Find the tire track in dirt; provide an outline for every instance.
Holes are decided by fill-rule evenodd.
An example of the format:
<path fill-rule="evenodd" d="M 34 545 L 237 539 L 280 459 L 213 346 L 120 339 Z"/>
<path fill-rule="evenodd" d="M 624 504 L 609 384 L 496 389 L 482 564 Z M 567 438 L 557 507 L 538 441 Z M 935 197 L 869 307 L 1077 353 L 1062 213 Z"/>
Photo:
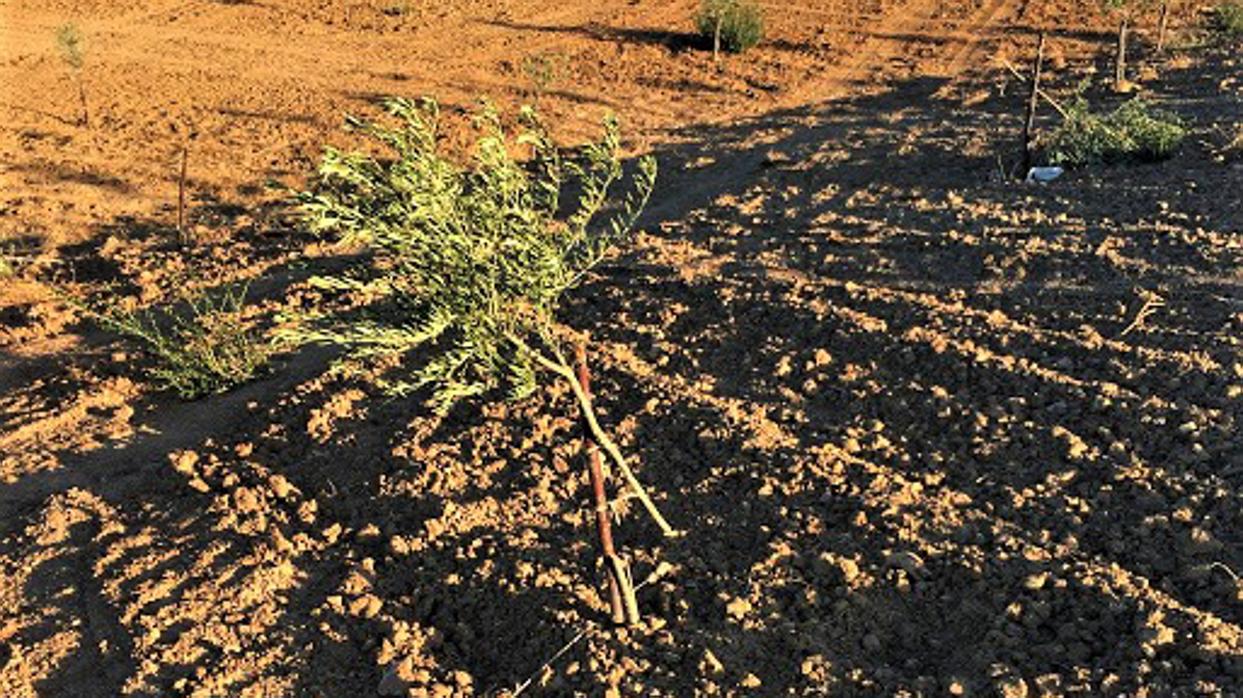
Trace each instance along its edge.
<path fill-rule="evenodd" d="M 934 21 L 931 17 L 938 4 L 938 0 L 909 0 L 890 9 L 877 24 L 869 28 L 868 34 L 852 54 L 852 58 L 837 69 L 826 73 L 824 80 L 842 90 L 848 89 L 851 85 L 862 82 L 875 70 L 887 64 L 890 60 L 904 56 L 912 45 L 918 41 L 914 38 L 925 32 Z"/>
<path fill-rule="evenodd" d="M 979 61 L 980 55 L 988 44 L 984 35 L 987 30 L 997 25 L 1003 15 L 1016 13 L 1022 0 L 990 0 L 985 5 L 974 13 L 957 33 L 962 37 L 963 43 L 953 54 L 944 66 L 944 72 L 955 77 Z"/>
<path fill-rule="evenodd" d="M 849 60 L 824 74 L 821 83 L 835 87 L 834 95 L 866 80 L 871 74 L 892 61 L 911 57 L 913 47 L 921 43 L 934 42 L 941 38 L 948 38 L 959 44 L 946 59 L 944 48 L 938 47 L 932 59 L 915 59 L 918 73 L 954 78 L 969 68 L 987 47 L 987 31 L 998 24 L 1001 17 L 1015 8 L 1019 0 L 990 0 L 974 12 L 959 26 L 945 26 L 953 21 L 934 17 L 942 3 L 937 0 L 911 0 L 899 4 L 887 11 L 878 22 L 869 29 L 863 40 L 853 51 Z"/>
<path fill-rule="evenodd" d="M 943 20 L 933 18 L 940 0 L 908 0 L 892 7 L 882 16 L 851 54 L 850 60 L 825 70 L 803 93 L 820 95 L 818 102 L 830 101 L 864 91 L 869 77 L 893 61 L 909 56 L 913 46 L 928 37 L 943 34 Z M 645 226 L 657 221 L 668 221 L 699 204 L 714 191 L 729 190 L 739 186 L 763 166 L 768 155 L 766 148 L 748 148 L 744 153 L 705 170 L 696 170 L 673 186 L 664 187 L 664 191 L 677 192 L 675 197 L 654 197 L 643 219 Z M 1001 16 L 1020 0 L 992 0 L 972 14 L 966 22 L 969 32 L 963 35 L 963 45 L 955 50 L 943 67 L 937 67 L 937 60 L 920 63 L 929 74 L 956 78 L 987 48 L 982 38 L 987 29 L 996 24 Z M 817 142 L 820 137 L 813 129 L 800 129 L 801 135 L 774 144 L 776 150 L 800 150 Z M 795 100 L 783 105 L 787 108 L 806 107 L 806 100 Z"/>

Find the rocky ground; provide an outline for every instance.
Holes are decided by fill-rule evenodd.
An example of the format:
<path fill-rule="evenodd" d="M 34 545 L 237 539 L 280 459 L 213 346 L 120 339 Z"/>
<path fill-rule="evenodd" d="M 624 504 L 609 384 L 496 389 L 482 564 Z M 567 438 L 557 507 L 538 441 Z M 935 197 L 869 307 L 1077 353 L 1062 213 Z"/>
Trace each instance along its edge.
<path fill-rule="evenodd" d="M 371 5 L 295 2 L 191 3 L 141 15 L 187 40 L 198 29 L 281 15 L 271 32 L 335 38 L 344 49 L 323 58 L 292 39 L 237 81 L 259 108 L 286 94 L 280 124 L 219 115 L 214 127 L 247 145 L 228 168 L 229 138 L 210 139 L 192 213 L 198 240 L 189 250 L 171 240 L 162 164 L 117 158 L 145 138 L 174 154 L 178 140 L 130 115 L 160 109 L 162 96 L 117 98 L 93 136 L 46 116 L 6 129 L 6 240 L 30 261 L 5 282 L 0 323 L 0 688 L 3 696 L 680 695 L 1238 695 L 1243 685 L 1243 436 L 1243 275 L 1243 160 L 1236 142 L 1243 105 L 1239 46 L 1204 40 L 1190 15 L 1174 51 L 1136 65 L 1143 91 L 1193 124 L 1193 135 L 1170 162 L 1074 171 L 1046 186 L 1017 184 L 1002 173 L 1013 166 L 1024 94 L 987 56 L 1029 57 L 1034 26 L 1054 27 L 1050 91 L 1065 97 L 1083 77 L 1108 72 L 1087 49 L 1108 39 L 1079 29 L 1096 16 L 1076 5 L 894 5 L 811 23 L 776 13 L 773 44 L 719 72 L 702 52 L 648 27 L 690 9 L 639 2 L 601 18 L 574 2 L 545 17 L 520 3 L 457 3 L 393 15 Z M 258 309 L 272 316 L 307 299 L 309 273 L 344 261 L 332 246 L 307 239 L 261 189 L 268 160 L 292 182 L 349 101 L 320 103 L 343 77 L 307 78 L 318 61 L 345 69 L 369 32 L 375 57 L 430 28 L 468 30 L 490 61 L 516 60 L 492 43 L 502 24 L 535 42 L 555 35 L 576 66 L 625 66 L 617 81 L 602 70 L 582 89 L 622 104 L 648 93 L 652 103 L 624 114 L 664 169 L 638 239 L 573 296 L 568 321 L 592 336 L 599 407 L 682 537 L 666 541 L 637 511 L 622 517 L 617 534 L 641 578 L 668 562 L 674 570 L 641 588 L 642 628 L 606 628 L 572 398 L 554 386 L 518 405 L 482 400 L 437 419 L 416 400 L 391 401 L 366 380 L 326 374 L 331 352 L 309 349 L 281 356 L 271 374 L 228 394 L 188 403 L 151 389 L 136 351 L 46 296 L 50 280 L 96 294 L 108 283 L 142 303 L 166 302 L 186 280 L 205 287 L 248 278 Z M 99 32 L 135 35 L 105 74 L 119 96 L 179 75 L 229 94 L 222 67 L 175 55 L 122 91 L 123 66 L 149 59 L 160 43 L 122 8 L 81 2 L 35 8 L 0 2 L 25 51 L 53 15 L 97 12 Z M 492 73 L 448 37 L 405 49 L 445 61 L 444 76 Z M 213 55 L 241 65 L 270 46 L 222 32 L 197 41 L 238 49 Z M 17 53 L 3 75 L 55 75 L 51 55 Z M 421 92 L 436 87 L 435 66 L 393 56 Z M 579 126 L 598 115 L 562 94 L 547 101 Z M 83 155 L 47 145 L 64 138 L 95 140 Z M 15 115 L 35 97 L 23 89 L 3 106 Z M 1106 105 L 1118 101 L 1095 81 L 1089 95 Z M 765 75 L 794 87 L 757 90 Z M 101 179 L 59 178 L 92 168 Z"/>

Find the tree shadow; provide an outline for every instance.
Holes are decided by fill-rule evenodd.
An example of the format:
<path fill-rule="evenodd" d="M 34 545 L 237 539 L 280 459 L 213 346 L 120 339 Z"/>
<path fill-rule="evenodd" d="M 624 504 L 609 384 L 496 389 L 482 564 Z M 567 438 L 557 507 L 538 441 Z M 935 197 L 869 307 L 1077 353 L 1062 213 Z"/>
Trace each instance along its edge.
<path fill-rule="evenodd" d="M 579 35 L 600 41 L 660 46 L 675 54 L 693 50 L 712 51 L 712 39 L 693 32 L 656 29 L 638 29 L 608 26 L 596 23 L 581 25 L 545 25 L 508 21 L 488 20 L 485 24 L 515 31 Z M 764 39 L 761 46 L 783 51 L 799 52 L 807 50 L 808 46 L 779 39 Z"/>

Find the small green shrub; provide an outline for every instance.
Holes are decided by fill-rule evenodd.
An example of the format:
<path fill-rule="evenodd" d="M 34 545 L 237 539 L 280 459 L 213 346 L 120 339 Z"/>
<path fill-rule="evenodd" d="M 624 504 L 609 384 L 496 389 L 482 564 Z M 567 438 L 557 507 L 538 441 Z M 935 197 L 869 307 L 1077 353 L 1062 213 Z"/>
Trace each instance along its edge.
<path fill-rule="evenodd" d="M 1220 3 L 1215 9 L 1214 14 L 1218 30 L 1231 37 L 1243 37 L 1243 2 L 1237 0 Z"/>
<path fill-rule="evenodd" d="M 75 71 L 80 70 L 84 64 L 81 34 L 74 24 L 66 24 L 59 27 L 56 32 L 57 45 L 60 50 L 62 59 L 66 65 Z"/>
<path fill-rule="evenodd" d="M 759 6 L 749 0 L 703 0 L 695 21 L 699 35 L 715 47 L 719 30 L 719 47 L 731 53 L 741 53 L 759 44 L 764 34 L 764 25 L 762 13 Z"/>
<path fill-rule="evenodd" d="M 1052 134 L 1045 150 L 1051 163 L 1072 167 L 1123 162 L 1155 162 L 1171 157 L 1187 134 L 1186 126 L 1177 115 L 1152 108 L 1144 100 L 1137 98 L 1125 102 L 1110 114 L 1103 116 L 1091 112 L 1086 101 L 1080 98 L 1071 105 L 1063 122 Z"/>
<path fill-rule="evenodd" d="M 105 329 L 136 341 L 156 362 L 150 373 L 161 388 L 171 390 L 188 400 L 223 392 L 249 381 L 264 371 L 279 345 L 265 339 L 245 317 L 247 288 L 242 286 L 230 288 L 216 294 L 186 295 L 183 310 L 164 312 L 127 310 L 115 304 L 101 309 L 93 309 L 78 303 L 78 307 Z"/>
<path fill-rule="evenodd" d="M 56 39 L 62 60 L 69 69 L 77 85 L 81 110 L 79 119 L 82 126 L 89 127 L 90 123 L 90 114 L 83 73 L 84 61 L 83 42 L 80 32 L 74 24 L 64 24 L 56 30 Z"/>

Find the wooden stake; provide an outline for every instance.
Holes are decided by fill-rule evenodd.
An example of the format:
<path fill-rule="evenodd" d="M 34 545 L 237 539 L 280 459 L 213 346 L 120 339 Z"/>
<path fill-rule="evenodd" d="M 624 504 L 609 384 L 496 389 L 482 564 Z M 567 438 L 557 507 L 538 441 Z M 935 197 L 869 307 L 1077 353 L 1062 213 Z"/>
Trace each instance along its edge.
<path fill-rule="evenodd" d="M 714 34 L 713 55 L 714 62 L 719 62 L 721 41 L 721 36 L 724 14 L 722 10 L 718 7 L 718 13 L 716 18 Z"/>
<path fill-rule="evenodd" d="M 1162 53 L 1164 49 L 1168 24 L 1169 8 L 1168 0 L 1161 3 L 1160 14 L 1158 29 L 1158 35 L 1156 49 L 1157 53 Z"/>
<path fill-rule="evenodd" d="M 85 86 L 80 71 L 77 77 L 79 94 L 82 112 L 82 127 L 90 129 L 90 115 L 87 96 Z"/>
<path fill-rule="evenodd" d="M 180 243 L 184 245 L 188 242 L 185 217 L 185 186 L 187 175 L 188 145 L 184 145 L 181 151 L 180 170 L 178 184 L 177 230 Z"/>
<path fill-rule="evenodd" d="M 1039 35 L 1036 55 L 1033 66 L 1032 75 L 1023 132 L 1023 164 L 1020 175 L 1025 176 L 1033 164 L 1033 132 L 1040 91 L 1040 83 L 1042 72 L 1042 66 L 1046 40 L 1046 34 L 1042 31 Z"/>
<path fill-rule="evenodd" d="M 1126 80 L 1126 61 L 1127 39 L 1129 24 L 1128 20 L 1125 16 L 1121 19 L 1120 24 L 1116 53 L 1115 74 L 1115 90 L 1121 92 L 1124 88 Z"/>
<path fill-rule="evenodd" d="M 600 551 L 605 563 L 608 582 L 611 618 L 615 624 L 637 624 L 640 620 L 633 584 L 627 563 L 616 552 L 612 536 L 610 514 L 599 448 L 592 437 L 590 429 L 585 429 L 584 446 L 592 489 Z M 590 396 L 590 378 L 585 344 L 579 343 L 575 348 L 578 381 L 585 393 Z"/>

